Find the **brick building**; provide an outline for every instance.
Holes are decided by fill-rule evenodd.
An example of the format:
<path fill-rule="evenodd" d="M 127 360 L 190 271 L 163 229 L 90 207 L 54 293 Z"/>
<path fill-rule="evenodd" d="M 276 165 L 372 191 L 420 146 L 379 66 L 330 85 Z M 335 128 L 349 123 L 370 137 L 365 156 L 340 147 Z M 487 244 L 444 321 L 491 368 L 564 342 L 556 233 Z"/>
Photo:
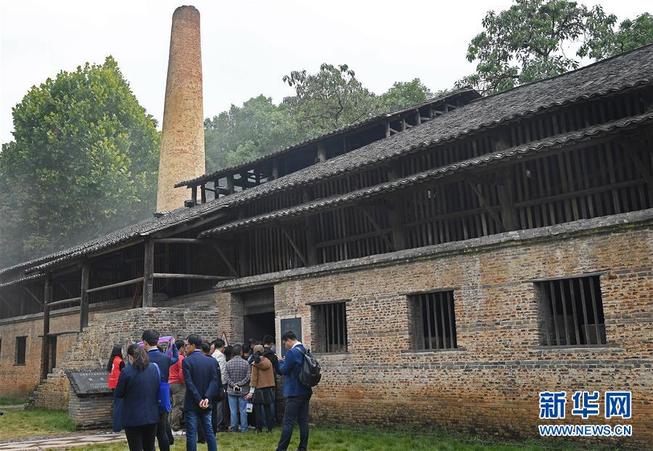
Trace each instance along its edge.
<path fill-rule="evenodd" d="M 485 98 L 465 88 L 406 110 L 374 117 L 243 164 L 177 183 L 189 191 L 187 205 L 58 253 L 2 270 L 0 274 L 0 376 L 17 382 L 0 386 L 0 394 L 28 394 L 36 388 L 35 404 L 65 408 L 68 397 L 62 368 L 101 367 L 114 342 L 134 339 L 146 324 L 179 335 L 198 329 L 212 338 L 225 334 L 231 342 L 294 329 L 321 358 L 325 377 L 315 392 L 311 415 L 318 420 L 351 423 L 405 423 L 511 436 L 537 436 L 539 391 L 547 390 L 632 390 L 634 437 L 624 443 L 653 443 L 653 45 L 562 75 Z M 584 422 L 568 412 L 566 422 Z M 590 423 L 605 423 L 602 415 Z"/>

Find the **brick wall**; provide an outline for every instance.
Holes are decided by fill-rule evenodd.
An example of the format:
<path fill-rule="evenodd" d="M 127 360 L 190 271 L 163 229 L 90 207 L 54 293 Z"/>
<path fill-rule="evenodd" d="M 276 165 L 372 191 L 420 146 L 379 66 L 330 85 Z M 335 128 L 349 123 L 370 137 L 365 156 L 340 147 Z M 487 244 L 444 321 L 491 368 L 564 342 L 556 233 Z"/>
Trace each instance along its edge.
<path fill-rule="evenodd" d="M 215 310 L 165 307 L 150 307 L 97 314 L 82 333 L 78 335 L 77 340 L 64 356 L 57 369 L 40 384 L 34 393 L 31 404 L 36 407 L 74 410 L 75 406 L 88 406 L 71 397 L 70 386 L 63 370 L 99 369 L 105 366 L 113 345 L 119 343 L 125 346 L 131 343 L 140 341 L 142 331 L 146 329 L 156 329 L 163 335 L 172 335 L 176 337 L 185 337 L 191 333 L 196 333 L 207 338 L 217 338 L 217 314 Z M 73 420 L 80 415 L 74 414 Z M 93 419 L 97 424 L 101 420 Z"/>
<path fill-rule="evenodd" d="M 12 382 L 0 384 L 0 396 L 27 397 L 38 383 L 40 375 L 41 355 L 43 324 L 42 315 L 30 315 L 20 320 L 4 320 L 0 322 L 0 338 L 2 342 L 2 348 L 0 354 L 0 375 L 3 380 Z M 79 315 L 71 312 L 51 316 L 50 332 L 57 335 L 57 361 L 59 362 L 63 359 L 66 352 L 75 342 L 79 326 Z M 26 336 L 27 340 L 25 365 L 15 365 L 16 353 L 16 337 Z"/>
<path fill-rule="evenodd" d="M 325 373 L 312 401 L 312 415 L 315 421 L 341 423 L 407 424 L 513 437 L 537 435 L 539 390 L 567 390 L 569 397 L 566 423 L 605 423 L 602 417 L 582 421 L 571 415 L 571 392 L 578 390 L 633 390 L 633 418 L 634 438 L 623 443 L 653 443 L 653 326 L 653 231 L 649 225 L 639 230 L 630 229 L 574 236 L 563 236 L 520 242 L 505 242 L 492 247 L 466 248 L 461 252 L 379 267 L 352 269 L 335 273 L 294 278 L 275 284 L 275 303 L 278 341 L 281 318 L 301 316 L 304 341 L 312 345 L 311 302 L 347 300 L 348 353 L 320 356 Z M 608 345 L 594 348 L 557 349 L 541 347 L 538 303 L 532 279 L 574 276 L 602 271 L 600 278 Z M 445 288 L 454 289 L 458 349 L 449 351 L 413 351 L 408 293 Z M 236 295 L 222 294 L 221 324 L 235 324 L 232 316 Z"/>

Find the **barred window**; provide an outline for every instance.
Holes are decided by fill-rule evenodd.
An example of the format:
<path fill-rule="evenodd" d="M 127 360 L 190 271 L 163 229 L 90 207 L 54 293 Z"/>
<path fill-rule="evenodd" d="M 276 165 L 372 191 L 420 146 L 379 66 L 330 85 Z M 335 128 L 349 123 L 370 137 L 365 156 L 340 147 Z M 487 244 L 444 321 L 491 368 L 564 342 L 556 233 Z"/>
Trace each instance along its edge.
<path fill-rule="evenodd" d="M 420 294 L 408 296 L 411 307 L 414 332 L 413 347 L 418 350 L 457 349 L 455 314 L 453 291 L 440 291 Z"/>
<path fill-rule="evenodd" d="M 599 276 L 582 277 L 545 281 L 535 283 L 540 302 L 541 326 L 541 345 L 548 346 L 591 345 L 606 344 L 606 336 Z"/>
<path fill-rule="evenodd" d="M 346 306 L 346 302 L 338 302 L 313 305 L 312 310 L 315 330 L 313 343 L 314 348 L 317 352 L 330 353 L 347 352 L 347 329 Z"/>
<path fill-rule="evenodd" d="M 16 343 L 15 364 L 18 365 L 25 365 L 26 355 L 26 336 L 22 336 L 20 337 L 16 337 Z"/>

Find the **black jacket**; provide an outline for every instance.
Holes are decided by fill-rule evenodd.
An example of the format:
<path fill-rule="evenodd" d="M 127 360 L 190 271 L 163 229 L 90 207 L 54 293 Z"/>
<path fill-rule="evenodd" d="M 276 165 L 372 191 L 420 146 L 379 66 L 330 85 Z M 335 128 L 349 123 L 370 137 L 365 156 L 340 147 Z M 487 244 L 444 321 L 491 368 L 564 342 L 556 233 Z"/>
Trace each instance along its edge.
<path fill-rule="evenodd" d="M 114 393 L 115 397 L 123 399 L 122 418 L 122 425 L 125 427 L 134 427 L 158 423 L 159 419 L 159 405 L 158 401 L 159 389 L 159 376 L 156 368 L 153 364 L 149 364 L 144 370 L 138 370 L 130 365 L 126 366 L 120 374 L 117 386 Z"/>
<path fill-rule="evenodd" d="M 201 351 L 197 350 L 183 360 L 182 366 L 186 387 L 186 391 L 184 403 L 184 410 L 193 410 L 200 411 L 199 402 L 204 399 L 208 399 L 212 401 L 218 397 L 222 388 L 217 362 L 212 358 L 207 358 Z"/>

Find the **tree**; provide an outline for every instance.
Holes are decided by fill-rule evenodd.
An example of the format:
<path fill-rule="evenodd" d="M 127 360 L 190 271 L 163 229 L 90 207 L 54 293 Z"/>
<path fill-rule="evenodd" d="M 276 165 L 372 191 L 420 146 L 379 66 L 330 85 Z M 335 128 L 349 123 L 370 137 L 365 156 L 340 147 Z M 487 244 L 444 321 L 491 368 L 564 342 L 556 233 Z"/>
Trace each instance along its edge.
<path fill-rule="evenodd" d="M 262 155 L 275 149 L 287 146 L 299 138 L 299 133 L 286 108 L 274 104 L 271 98 L 261 95 L 248 100 L 240 107 L 232 105 L 230 109 L 210 119 L 205 119 L 205 146 L 207 150 L 207 167 L 211 170 L 237 164 Z"/>
<path fill-rule="evenodd" d="M 425 102 L 429 98 L 433 96 L 429 88 L 424 85 L 419 78 L 416 78 L 408 82 L 395 82 L 391 88 L 386 92 L 378 97 L 376 109 L 380 112 L 389 112 L 407 108 L 414 105 Z"/>
<path fill-rule="evenodd" d="M 333 65 L 324 63 L 316 74 L 309 74 L 306 70 L 294 71 L 282 78 L 284 82 L 295 89 L 295 95 L 287 97 L 277 106 L 271 99 L 262 95 L 248 100 L 241 107 L 232 105 L 230 109 L 205 121 L 205 144 L 207 159 L 207 167 L 213 170 L 239 164 L 293 144 L 378 114 L 404 108 L 423 102 L 433 95 L 418 77 L 408 82 L 397 82 L 386 92 L 379 96 L 366 89 L 347 65 Z"/>
<path fill-rule="evenodd" d="M 375 95 L 364 87 L 356 77 L 354 72 L 345 64 L 336 66 L 324 63 L 317 74 L 307 74 L 306 70 L 294 71 L 283 77 L 283 81 L 295 89 L 295 96 L 285 98 L 283 103 L 288 109 L 290 114 L 301 129 L 310 130 L 313 135 L 318 135 L 361 120 L 375 113 Z"/>
<path fill-rule="evenodd" d="M 525 83 L 557 75 L 579 67 L 582 57 L 588 56 L 594 60 L 603 58 L 653 42 L 653 28 L 650 14 L 643 14 L 633 21 L 623 20 L 618 31 L 614 28 L 618 18 L 614 15 L 605 13 L 600 5 L 590 8 L 572 1 L 562 0 L 517 0 L 510 8 L 497 14 L 493 11 L 488 12 L 482 22 L 484 30 L 473 38 L 467 49 L 467 61 L 477 62 L 476 71 L 459 82 L 458 85 L 469 84 L 485 94 L 500 92 Z"/>
<path fill-rule="evenodd" d="M 4 146 L 0 161 L 0 172 L 5 195 L 0 198 L 0 211 L 7 211 L 11 219 L 4 215 L 0 225 L 0 234 L 4 244 L 9 243 L 11 257 L 5 258 L 7 248 L 3 246 L 3 263 L 52 251 L 148 216 L 154 208 L 159 139 L 155 121 L 139 104 L 113 58 L 108 57 L 102 65 L 86 64 L 72 72 L 61 72 L 53 79 L 48 79 L 38 87 L 32 87 L 19 104 L 13 108 L 14 141 Z"/>
<path fill-rule="evenodd" d="M 467 51 L 467 58 L 469 62 L 478 61 L 475 73 L 467 77 L 464 82 L 470 84 L 485 93 L 499 92 L 527 82 L 560 74 L 579 66 L 578 60 L 565 56 L 565 49 L 582 36 L 587 27 L 586 23 L 590 13 L 585 6 L 564 0 L 516 0 L 515 4 L 508 9 L 497 14 L 493 11 L 489 11 L 482 22 L 484 30 L 472 39 Z M 596 7 L 597 12 L 603 13 L 600 7 Z"/>
<path fill-rule="evenodd" d="M 598 20 L 589 21 L 590 33 L 594 37 L 580 49 L 579 54 L 582 56 L 588 56 L 594 60 L 598 60 L 613 56 L 621 53 L 626 52 L 653 42 L 653 15 L 644 12 L 633 20 L 625 19 L 619 25 L 618 31 L 613 28 L 616 20 L 609 22 Z"/>

